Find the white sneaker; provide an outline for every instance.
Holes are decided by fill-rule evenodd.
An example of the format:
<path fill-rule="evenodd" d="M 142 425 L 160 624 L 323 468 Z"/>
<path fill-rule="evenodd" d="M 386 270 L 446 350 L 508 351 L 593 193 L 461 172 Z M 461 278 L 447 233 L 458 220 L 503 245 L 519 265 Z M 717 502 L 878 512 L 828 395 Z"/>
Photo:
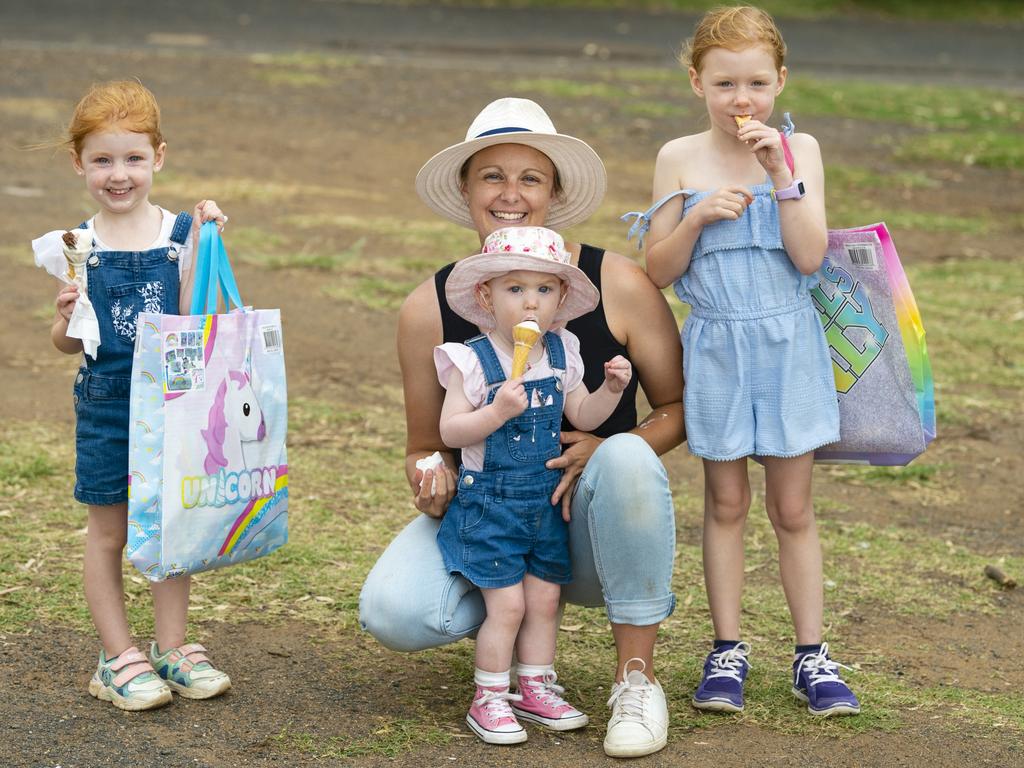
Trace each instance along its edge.
<path fill-rule="evenodd" d="M 614 757 L 637 757 L 657 752 L 665 746 L 667 741 L 668 711 L 664 693 L 658 681 L 651 682 L 643 673 L 646 664 L 638 657 L 627 661 L 623 668 L 624 680 L 614 685 L 608 704 L 613 709 L 604 743 L 605 754 Z M 635 662 L 639 664 L 639 668 L 628 669 Z"/>

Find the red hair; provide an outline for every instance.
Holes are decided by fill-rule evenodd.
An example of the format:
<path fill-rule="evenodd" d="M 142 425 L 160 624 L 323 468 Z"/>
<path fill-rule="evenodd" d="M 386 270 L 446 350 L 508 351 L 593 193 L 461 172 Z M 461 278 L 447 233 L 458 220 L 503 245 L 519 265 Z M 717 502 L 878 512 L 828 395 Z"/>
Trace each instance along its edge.
<path fill-rule="evenodd" d="M 686 41 L 685 47 L 679 58 L 681 64 L 700 72 L 703 58 L 711 48 L 719 47 L 737 51 L 756 45 L 764 45 L 774 58 L 777 71 L 781 69 L 787 50 L 780 31 L 771 15 L 761 9 L 750 6 L 725 7 L 719 6 L 708 11 L 695 28 L 693 37 Z"/>
<path fill-rule="evenodd" d="M 77 104 L 67 131 L 67 137 L 64 143 L 79 155 L 86 137 L 92 133 L 116 129 L 148 135 L 155 151 L 164 142 L 160 129 L 160 110 L 153 94 L 138 81 L 124 80 L 93 85 Z"/>

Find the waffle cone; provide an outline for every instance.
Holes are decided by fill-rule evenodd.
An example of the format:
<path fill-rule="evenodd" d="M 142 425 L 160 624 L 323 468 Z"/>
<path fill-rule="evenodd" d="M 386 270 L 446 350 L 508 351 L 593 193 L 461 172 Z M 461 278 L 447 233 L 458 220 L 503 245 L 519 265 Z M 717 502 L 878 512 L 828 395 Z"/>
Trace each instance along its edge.
<path fill-rule="evenodd" d="M 534 345 L 541 335 L 539 328 L 534 321 L 525 321 L 514 326 L 513 331 L 514 348 L 511 374 L 513 378 L 521 376 L 526 371 L 528 357 Z"/>

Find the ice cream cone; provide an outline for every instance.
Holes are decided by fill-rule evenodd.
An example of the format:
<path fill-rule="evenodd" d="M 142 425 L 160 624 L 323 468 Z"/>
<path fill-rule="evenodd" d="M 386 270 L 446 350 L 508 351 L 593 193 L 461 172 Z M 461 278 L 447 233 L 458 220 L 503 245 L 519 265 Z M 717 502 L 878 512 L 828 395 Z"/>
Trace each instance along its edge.
<path fill-rule="evenodd" d="M 83 274 L 85 262 L 93 246 L 92 238 L 86 230 L 65 231 L 62 237 L 63 245 L 63 254 L 67 263 L 67 276 L 69 280 L 74 281 L 79 277 L 79 271 Z"/>
<path fill-rule="evenodd" d="M 529 353 L 541 335 L 539 327 L 535 321 L 523 321 L 514 326 L 513 331 L 514 350 L 511 374 L 513 378 L 521 376 L 526 370 Z"/>
<path fill-rule="evenodd" d="M 738 127 L 742 127 L 745 123 L 752 119 L 752 115 L 738 115 L 733 117 Z"/>

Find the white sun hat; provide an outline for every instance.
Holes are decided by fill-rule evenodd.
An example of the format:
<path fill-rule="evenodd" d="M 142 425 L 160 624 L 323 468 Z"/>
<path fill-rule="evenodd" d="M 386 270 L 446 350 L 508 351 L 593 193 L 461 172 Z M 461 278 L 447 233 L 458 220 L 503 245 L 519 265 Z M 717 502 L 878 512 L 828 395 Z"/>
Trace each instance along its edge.
<path fill-rule="evenodd" d="M 464 141 L 444 149 L 425 163 L 416 176 L 416 190 L 423 201 L 437 213 L 464 227 L 476 229 L 461 191 L 460 169 L 471 156 L 480 150 L 497 144 L 512 143 L 527 145 L 545 154 L 552 162 L 557 170 L 562 190 L 561 195 L 551 203 L 544 225 L 554 228 L 568 227 L 586 220 L 600 205 L 606 189 L 606 171 L 600 158 L 588 144 L 572 136 L 558 133 L 546 112 L 536 103 L 527 99 L 507 97 L 493 101 L 480 112 L 470 126 Z"/>
<path fill-rule="evenodd" d="M 491 233 L 485 240 L 481 253 L 459 260 L 451 272 L 445 284 L 446 298 L 451 309 L 462 317 L 481 328 L 489 329 L 494 327 L 494 317 L 478 304 L 476 297 L 477 286 L 493 278 L 518 270 L 550 273 L 565 281 L 569 288 L 553 319 L 553 324 L 563 324 L 596 308 L 600 298 L 597 288 L 582 270 L 570 263 L 571 258 L 560 235 L 546 228 L 526 226 L 501 228 Z"/>

